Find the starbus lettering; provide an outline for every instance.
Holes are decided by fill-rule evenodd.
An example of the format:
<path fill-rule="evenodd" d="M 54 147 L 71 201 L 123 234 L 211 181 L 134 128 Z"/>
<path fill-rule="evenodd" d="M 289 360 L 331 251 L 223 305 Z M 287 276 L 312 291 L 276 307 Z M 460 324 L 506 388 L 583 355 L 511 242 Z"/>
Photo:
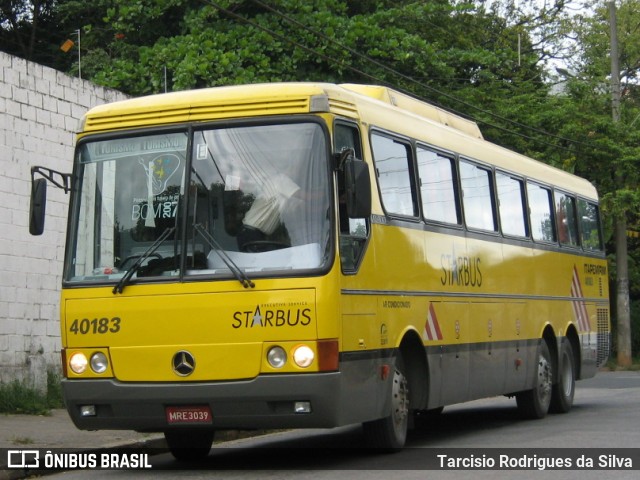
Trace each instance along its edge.
<path fill-rule="evenodd" d="M 232 326 L 234 329 L 245 328 L 266 328 L 270 327 L 273 328 L 289 326 L 293 327 L 298 326 L 308 326 L 311 322 L 311 310 L 308 308 L 299 308 L 279 309 L 261 308 L 258 305 L 255 310 L 234 312 Z"/>
<path fill-rule="evenodd" d="M 443 286 L 462 286 L 481 287 L 483 278 L 480 266 L 482 260 L 478 257 L 460 256 L 445 254 L 441 254 L 441 265 L 442 273 L 440 281 Z"/>

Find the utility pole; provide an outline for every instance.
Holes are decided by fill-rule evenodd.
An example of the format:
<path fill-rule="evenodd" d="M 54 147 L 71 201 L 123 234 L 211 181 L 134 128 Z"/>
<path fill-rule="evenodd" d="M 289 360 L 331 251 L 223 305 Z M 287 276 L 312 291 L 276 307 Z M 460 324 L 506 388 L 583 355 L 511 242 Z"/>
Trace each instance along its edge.
<path fill-rule="evenodd" d="M 78 77 L 81 81 L 82 78 L 81 63 L 81 29 L 76 30 L 78 42 Z"/>
<path fill-rule="evenodd" d="M 616 212 L 615 226 L 616 264 L 616 299 L 617 321 L 617 363 L 621 366 L 630 366 L 632 362 L 631 345 L 628 258 L 626 230 L 627 228 L 626 211 Z M 620 123 L 620 105 L 621 101 L 619 60 L 616 9 L 615 1 L 611 1 L 607 4 L 609 8 L 611 41 L 611 79 L 612 101 L 612 119 L 614 124 Z M 624 177 L 618 170 L 614 173 L 616 188 L 620 189 L 624 188 Z"/>

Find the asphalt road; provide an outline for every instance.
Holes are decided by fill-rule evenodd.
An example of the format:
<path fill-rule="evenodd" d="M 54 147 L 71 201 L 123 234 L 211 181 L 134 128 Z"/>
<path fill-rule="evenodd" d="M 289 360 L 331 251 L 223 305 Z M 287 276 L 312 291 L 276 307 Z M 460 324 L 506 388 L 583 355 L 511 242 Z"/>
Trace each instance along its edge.
<path fill-rule="evenodd" d="M 177 462 L 167 453 L 149 458 L 154 470 L 111 470 L 73 471 L 54 475 L 55 479 L 121 478 L 152 479 L 182 477 L 188 478 L 253 479 L 330 479 L 370 480 L 379 478 L 454 479 L 542 478 L 563 479 L 638 479 L 640 472 L 640 372 L 602 372 L 593 379 L 578 382 L 573 410 L 568 414 L 550 415 L 542 420 L 520 420 L 513 399 L 499 397 L 448 407 L 441 415 L 434 417 L 426 430 L 411 432 L 405 450 L 392 454 L 380 454 L 353 448 L 361 443 L 362 433 L 358 426 L 329 430 L 304 430 L 280 433 L 228 443 L 213 449 L 209 457 L 203 462 L 187 465 Z M 475 462 L 476 466 L 486 466 L 493 458 L 496 463 L 492 469 L 448 469 L 449 462 Z M 543 462 L 571 462 L 572 469 L 542 470 Z M 517 465 L 527 461 L 534 469 L 524 470 L 509 470 L 504 467 Z M 615 470 L 602 469 L 613 464 L 618 466 Z M 578 461 L 586 464 L 584 468 L 576 469 Z"/>

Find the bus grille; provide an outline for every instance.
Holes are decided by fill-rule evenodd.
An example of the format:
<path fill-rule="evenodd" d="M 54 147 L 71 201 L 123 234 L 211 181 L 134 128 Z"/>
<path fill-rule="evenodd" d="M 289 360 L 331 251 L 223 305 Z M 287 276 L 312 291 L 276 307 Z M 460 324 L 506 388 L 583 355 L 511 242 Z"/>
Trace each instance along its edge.
<path fill-rule="evenodd" d="M 608 360 L 610 353 L 610 330 L 609 313 L 608 309 L 597 309 L 597 363 L 600 368 Z"/>

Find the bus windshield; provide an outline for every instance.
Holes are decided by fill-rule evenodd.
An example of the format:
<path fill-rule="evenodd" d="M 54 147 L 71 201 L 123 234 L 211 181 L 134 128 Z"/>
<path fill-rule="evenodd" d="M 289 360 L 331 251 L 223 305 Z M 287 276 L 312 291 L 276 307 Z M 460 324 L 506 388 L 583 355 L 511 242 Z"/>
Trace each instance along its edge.
<path fill-rule="evenodd" d="M 215 128 L 84 142 L 79 145 L 77 183 L 65 277 L 66 282 L 119 283 L 118 289 L 122 290 L 122 279 L 137 281 L 145 277 L 203 277 L 237 278 L 284 275 L 297 271 L 323 268 L 330 257 L 330 200 L 328 150 L 325 132 L 320 124 L 308 122 Z"/>

